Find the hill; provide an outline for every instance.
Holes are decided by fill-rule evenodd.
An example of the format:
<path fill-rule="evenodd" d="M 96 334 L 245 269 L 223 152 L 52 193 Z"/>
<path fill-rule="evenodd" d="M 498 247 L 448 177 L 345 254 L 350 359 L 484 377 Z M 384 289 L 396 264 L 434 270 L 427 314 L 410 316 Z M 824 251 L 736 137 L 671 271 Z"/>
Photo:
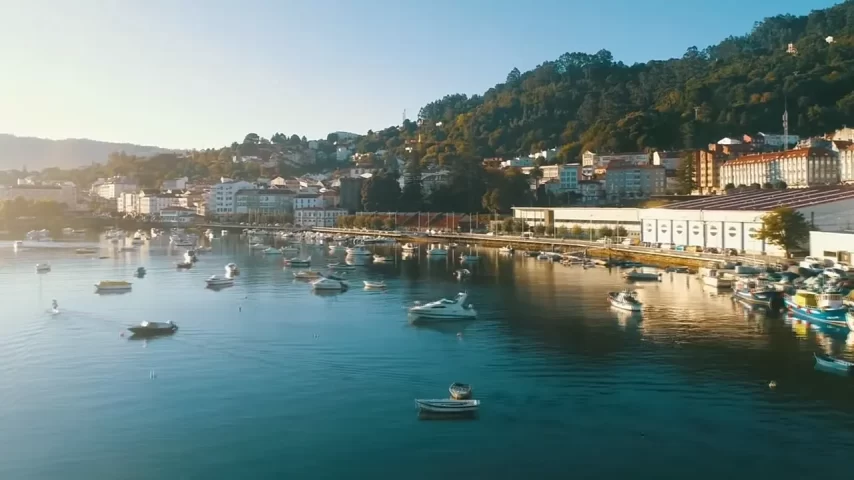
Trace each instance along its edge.
<path fill-rule="evenodd" d="M 28 137 L 19 137 L 7 134 L 0 134 L 0 170 L 13 169 L 20 169 L 25 166 L 29 170 L 37 170 L 49 167 L 72 168 L 87 166 L 93 163 L 105 163 L 110 153 L 123 151 L 129 155 L 142 156 L 150 156 L 160 153 L 167 153 L 173 151 L 157 147 L 118 143 L 103 142 L 85 139 L 72 139 L 56 140 Z"/>

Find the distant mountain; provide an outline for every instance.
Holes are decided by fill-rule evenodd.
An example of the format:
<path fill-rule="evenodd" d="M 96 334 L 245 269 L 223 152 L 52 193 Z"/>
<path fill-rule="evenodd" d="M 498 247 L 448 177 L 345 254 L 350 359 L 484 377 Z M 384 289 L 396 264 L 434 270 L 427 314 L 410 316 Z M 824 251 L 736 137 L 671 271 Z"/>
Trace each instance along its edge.
<path fill-rule="evenodd" d="M 144 146 L 132 144 L 104 142 L 86 139 L 74 139 L 54 140 L 30 137 L 19 137 L 8 134 L 0 134 L 0 170 L 15 169 L 20 169 L 25 166 L 29 170 L 40 170 L 48 167 L 71 168 L 86 166 L 95 163 L 106 163 L 108 155 L 113 152 L 123 151 L 129 155 L 146 156 L 174 152 L 174 150 L 151 146 Z"/>

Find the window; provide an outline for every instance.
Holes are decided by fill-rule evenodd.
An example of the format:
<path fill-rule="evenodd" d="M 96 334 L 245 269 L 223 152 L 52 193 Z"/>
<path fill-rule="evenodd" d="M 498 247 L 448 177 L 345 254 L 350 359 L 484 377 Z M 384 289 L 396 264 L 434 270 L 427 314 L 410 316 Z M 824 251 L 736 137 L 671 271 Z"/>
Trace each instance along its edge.
<path fill-rule="evenodd" d="M 823 254 L 824 257 L 830 257 L 837 258 L 837 252 L 833 251 L 824 251 Z"/>

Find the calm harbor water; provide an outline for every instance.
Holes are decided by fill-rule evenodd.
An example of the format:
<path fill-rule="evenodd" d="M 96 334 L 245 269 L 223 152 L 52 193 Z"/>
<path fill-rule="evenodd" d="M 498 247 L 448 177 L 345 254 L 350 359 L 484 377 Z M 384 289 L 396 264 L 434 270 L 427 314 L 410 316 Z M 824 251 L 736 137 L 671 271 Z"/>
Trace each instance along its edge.
<path fill-rule="evenodd" d="M 5 306 L 0 325 L 0 479 L 332 478 L 589 478 L 633 474 L 648 478 L 719 478 L 724 475 L 800 478 L 847 474 L 854 440 L 854 386 L 846 379 L 813 370 L 812 351 L 823 351 L 854 359 L 854 338 L 833 338 L 777 316 L 749 311 L 685 274 L 666 274 L 663 282 L 639 285 L 639 297 L 647 306 L 641 319 L 609 309 L 604 295 L 624 285 L 617 270 L 575 268 L 487 251 L 470 281 L 456 282 L 454 260 L 400 260 L 384 265 L 368 265 L 350 273 L 352 289 L 341 294 L 317 296 L 275 257 L 253 254 L 236 237 L 217 241 L 191 271 L 176 271 L 174 264 L 184 251 L 157 239 L 135 252 L 111 252 L 108 259 L 86 258 L 58 250 L 13 250 L 8 243 L 0 247 L 0 289 Z M 470 382 L 483 405 L 477 420 L 429 421 L 418 419 L 412 399 L 446 397 L 449 383 Z M 414 301 L 450 297 L 464 288 L 480 314 L 478 320 L 437 327 L 410 325 L 404 309 Z M 145 320 L 174 320 L 181 328 L 173 337 L 136 342 L 120 335 L 126 326 Z M 235 286 L 219 291 L 204 289 L 204 279 L 233 261 L 242 268 Z M 134 282 L 131 294 L 94 295 L 94 282 L 120 279 Z M 359 288 L 362 280 L 386 280 L 386 292 L 368 292 Z M 334 261 L 323 246 L 302 246 L 305 254 Z M 34 264 L 47 261 L 54 267 L 50 274 L 35 274 Z M 138 265 L 149 269 L 145 279 L 131 278 Z M 58 299 L 61 315 L 48 314 L 51 299 Z"/>

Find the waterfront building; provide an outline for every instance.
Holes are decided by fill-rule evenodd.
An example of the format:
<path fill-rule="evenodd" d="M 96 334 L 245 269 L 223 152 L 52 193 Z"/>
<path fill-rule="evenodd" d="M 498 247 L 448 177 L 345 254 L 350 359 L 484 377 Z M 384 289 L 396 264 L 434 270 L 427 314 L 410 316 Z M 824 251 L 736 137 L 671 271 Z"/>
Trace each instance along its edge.
<path fill-rule="evenodd" d="M 171 193 L 163 193 L 156 190 L 149 190 L 143 189 L 138 195 L 138 209 L 137 213 L 141 215 L 154 215 L 158 214 L 164 209 L 171 207 L 176 207 L 189 208 L 189 201 L 187 197 L 182 195 Z"/>
<path fill-rule="evenodd" d="M 294 198 L 294 209 L 323 208 L 323 199 L 319 194 L 315 193 L 299 193 Z"/>
<path fill-rule="evenodd" d="M 255 185 L 249 182 L 243 181 L 238 181 L 227 179 L 223 179 L 224 181 L 213 186 L 211 189 L 209 200 L 212 205 L 212 214 L 219 216 L 226 215 L 234 215 L 236 212 L 236 201 L 235 196 L 236 192 L 243 190 L 254 189 Z"/>
<path fill-rule="evenodd" d="M 182 207 L 168 207 L 159 211 L 158 214 L 162 222 L 185 224 L 190 223 L 197 217 L 196 213 L 193 209 Z"/>
<path fill-rule="evenodd" d="M 308 207 L 295 210 L 294 219 L 294 224 L 303 227 L 335 227 L 338 217 L 348 214 L 344 209 L 316 207 Z"/>
<path fill-rule="evenodd" d="M 166 191 L 185 190 L 187 187 L 188 177 L 180 177 L 182 178 L 171 179 L 162 181 L 161 190 Z"/>
<path fill-rule="evenodd" d="M 579 193 L 581 197 L 581 203 L 590 206 L 595 206 L 600 204 L 605 198 L 604 182 L 597 180 L 581 180 L 578 182 L 579 188 Z"/>
<path fill-rule="evenodd" d="M 255 214 L 259 213 L 264 214 L 280 214 L 291 213 L 294 208 L 294 200 L 296 193 L 287 189 L 272 188 L 268 189 L 243 189 L 235 192 L 235 214 Z"/>
<path fill-rule="evenodd" d="M 653 151 L 652 164 L 655 166 L 660 166 L 664 167 L 667 174 L 675 173 L 681 166 L 685 153 L 681 151 Z"/>
<path fill-rule="evenodd" d="M 13 200 L 19 197 L 31 201 L 52 201 L 66 205 L 69 209 L 74 210 L 78 208 L 78 203 L 77 198 L 78 194 L 76 186 L 70 182 L 66 182 L 55 184 L 23 184 L 7 186 L 0 186 L 0 200 Z"/>
<path fill-rule="evenodd" d="M 809 243 L 811 256 L 823 259 L 832 262 L 836 261 L 851 264 L 854 253 L 854 224 L 844 226 L 842 231 L 836 231 L 832 232 L 824 231 L 811 231 Z"/>
<path fill-rule="evenodd" d="M 840 179 L 840 168 L 838 156 L 831 150 L 820 148 L 804 148 L 792 150 L 760 154 L 746 155 L 722 164 L 720 168 L 719 187 L 722 191 L 726 185 L 731 184 L 735 186 L 756 184 L 775 183 L 781 181 L 785 182 L 788 187 L 803 187 L 836 184 Z"/>
<path fill-rule="evenodd" d="M 529 226 L 551 226 L 557 229 L 562 227 L 570 231 L 577 225 L 586 230 L 597 230 L 603 227 L 615 229 L 624 227 L 629 237 L 641 238 L 640 208 L 625 208 L 569 207 L 513 207 L 514 218 L 525 221 Z"/>
<path fill-rule="evenodd" d="M 665 168 L 661 166 L 637 165 L 620 161 L 611 161 L 606 169 L 605 178 L 605 189 L 606 199 L 611 202 L 618 203 L 625 200 L 642 199 L 657 195 L 664 195 L 666 186 Z"/>
<path fill-rule="evenodd" d="M 703 195 L 717 193 L 720 189 L 720 169 L 728 157 L 722 152 L 715 150 L 698 150 L 693 152 L 694 172 L 695 187 L 699 194 Z"/>

